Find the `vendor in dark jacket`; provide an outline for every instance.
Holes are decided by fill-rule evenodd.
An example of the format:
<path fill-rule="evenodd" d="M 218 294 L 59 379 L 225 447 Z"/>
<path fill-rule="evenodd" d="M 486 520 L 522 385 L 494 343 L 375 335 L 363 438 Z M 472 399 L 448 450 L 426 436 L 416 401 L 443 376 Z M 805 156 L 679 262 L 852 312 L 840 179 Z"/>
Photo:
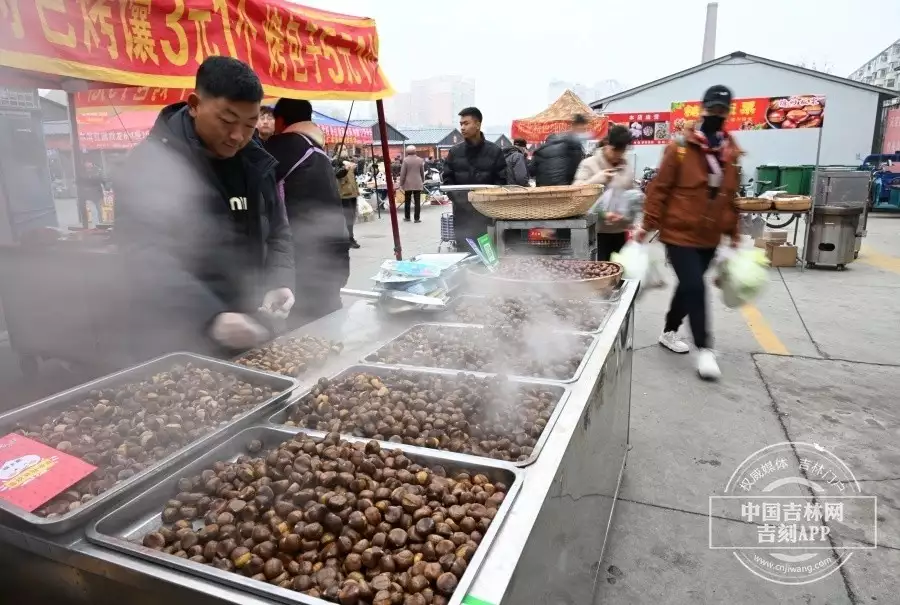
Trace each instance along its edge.
<path fill-rule="evenodd" d="M 574 116 L 569 132 L 552 135 L 534 152 L 531 165 L 531 170 L 537 186 L 551 186 L 572 185 L 579 165 L 584 158 L 583 142 L 590 139 L 590 124 L 585 116 L 579 114 Z"/>
<path fill-rule="evenodd" d="M 125 264 L 128 324 L 132 356 L 143 359 L 180 350 L 226 355 L 262 344 L 270 335 L 252 316 L 286 316 L 293 304 L 294 270 L 291 236 L 284 205 L 276 190 L 275 160 L 253 139 L 264 91 L 258 78 L 248 65 L 229 57 L 208 57 L 197 70 L 195 90 L 186 101 L 163 108 L 148 137 L 129 154 L 116 179 L 116 239 Z"/>
<path fill-rule="evenodd" d="M 342 307 L 340 289 L 347 283 L 350 267 L 349 248 L 351 244 L 346 224 L 334 168 L 330 159 L 323 149 L 325 135 L 312 121 L 312 106 L 307 100 L 280 99 L 274 108 L 275 134 L 266 144 L 266 148 L 278 161 L 276 180 L 283 183 L 285 201 L 293 238 L 298 299 L 289 319 L 289 326 L 297 327 L 322 317 Z"/>
<path fill-rule="evenodd" d="M 503 151 L 499 146 L 486 140 L 481 131 L 482 113 L 476 107 L 468 107 L 459 112 L 460 120 L 460 131 L 464 138 L 463 142 L 452 147 L 444 161 L 442 179 L 444 185 L 507 185 L 507 165 Z M 460 249 L 466 249 L 466 238 L 476 239 L 486 232 L 491 220 L 474 209 L 467 199 L 467 192 L 450 192 L 453 206 L 454 226 L 456 242 Z"/>

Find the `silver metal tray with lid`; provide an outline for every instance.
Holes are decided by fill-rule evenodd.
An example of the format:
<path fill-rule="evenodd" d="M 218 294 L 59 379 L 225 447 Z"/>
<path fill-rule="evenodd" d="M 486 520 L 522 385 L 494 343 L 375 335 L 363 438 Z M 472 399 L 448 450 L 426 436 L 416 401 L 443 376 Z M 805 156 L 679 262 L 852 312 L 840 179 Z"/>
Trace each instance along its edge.
<path fill-rule="evenodd" d="M 295 379 L 259 371 L 227 362 L 190 353 L 172 353 L 84 384 L 69 390 L 0 415 L 0 435 L 13 431 L 16 426 L 37 417 L 62 411 L 84 399 L 91 391 L 117 387 L 146 379 L 155 374 L 171 370 L 175 366 L 191 363 L 199 366 L 234 375 L 256 386 L 271 386 L 275 392 L 272 397 L 216 427 L 211 427 L 208 433 L 130 477 L 119 482 L 73 511 L 51 518 L 40 516 L 0 501 L 0 511 L 50 534 L 61 534 L 83 524 L 105 506 L 142 483 L 153 478 L 193 453 L 209 447 L 236 429 L 252 424 L 270 408 L 285 400 L 299 384 Z"/>
<path fill-rule="evenodd" d="M 484 455 L 470 454 L 473 456 L 507 463 L 520 468 L 526 467 L 536 461 L 570 395 L 570 390 L 563 385 L 531 379 L 510 378 L 511 386 L 518 388 L 539 387 L 553 393 L 556 398 L 551 414 L 530 455 L 523 461 L 504 461 Z M 383 379 L 397 372 L 408 375 L 428 375 L 445 377 L 449 380 L 453 380 L 461 373 L 478 378 L 489 378 L 497 375 L 483 373 L 432 368 L 408 368 L 400 366 L 376 365 L 356 365 L 345 369 L 329 379 L 333 381 L 339 381 L 350 375 L 366 373 Z M 299 399 L 309 394 L 313 390 L 311 388 L 267 419 L 269 423 L 299 431 L 312 431 L 301 426 L 287 426 L 286 424 Z M 397 442 L 382 441 L 384 447 L 393 447 Z M 445 449 L 435 448 L 426 448 L 430 451 L 438 451 L 452 453 Z M 358 435 L 352 435 L 353 437 L 369 439 Z"/>
<path fill-rule="evenodd" d="M 397 362 L 393 363 L 377 361 L 376 355 L 382 350 L 402 340 L 409 334 L 418 330 L 433 328 L 449 330 L 470 331 L 474 338 L 478 338 L 478 332 L 484 332 L 486 327 L 469 324 L 446 322 L 428 322 L 414 325 L 396 337 L 387 342 L 381 344 L 374 350 L 362 359 L 363 364 L 385 365 L 398 368 L 437 369 L 452 370 L 456 372 L 476 373 L 487 375 L 504 374 L 511 378 L 526 381 L 533 381 L 557 384 L 570 384 L 576 382 L 580 377 L 588 360 L 596 347 L 596 336 L 587 333 L 571 332 L 556 332 L 550 329 L 548 335 L 556 339 L 573 341 L 578 340 L 586 341 L 587 345 L 583 353 L 580 361 L 573 374 L 565 378 L 555 378 L 543 376 L 524 375 L 493 370 L 471 370 L 430 365 L 421 365 L 411 362 Z"/>
<path fill-rule="evenodd" d="M 273 448 L 300 432 L 315 438 L 325 437 L 322 431 L 290 430 L 283 427 L 255 426 L 244 430 L 110 512 L 87 529 L 86 536 L 90 542 L 154 564 L 196 576 L 262 597 L 289 604 L 326 605 L 328 601 L 252 579 L 242 575 L 184 559 L 145 547 L 140 542 L 143 536 L 162 527 L 161 513 L 164 503 L 178 491 L 177 484 L 180 478 L 199 474 L 219 461 L 233 461 L 246 452 L 246 446 L 252 440 L 261 440 L 264 451 Z M 509 486 L 506 496 L 449 601 L 449 605 L 460 605 L 515 499 L 523 480 L 522 472 L 508 464 L 483 458 L 462 455 L 397 444 L 390 444 L 392 450 L 401 450 L 410 460 L 426 466 L 442 465 L 447 471 L 460 470 L 482 473 L 495 481 L 502 481 Z M 369 442 L 364 439 L 342 437 L 348 442 Z"/>
<path fill-rule="evenodd" d="M 596 335 L 603 331 L 616 306 L 614 302 L 603 300 L 586 302 L 587 304 L 596 309 L 603 315 L 598 325 L 589 330 L 581 329 L 564 319 L 560 318 L 553 319 L 559 324 L 554 325 L 554 330 L 577 332 Z M 473 294 L 467 294 L 456 297 L 450 301 L 442 311 L 444 315 L 448 316 L 450 321 L 454 323 L 469 323 L 452 317 L 458 305 L 468 302 L 483 302 L 491 305 L 491 298 L 516 298 L 500 296 L 495 297 Z M 483 324 L 472 323 L 468 325 L 479 326 Z M 545 312 L 552 314 L 551 310 Z"/>

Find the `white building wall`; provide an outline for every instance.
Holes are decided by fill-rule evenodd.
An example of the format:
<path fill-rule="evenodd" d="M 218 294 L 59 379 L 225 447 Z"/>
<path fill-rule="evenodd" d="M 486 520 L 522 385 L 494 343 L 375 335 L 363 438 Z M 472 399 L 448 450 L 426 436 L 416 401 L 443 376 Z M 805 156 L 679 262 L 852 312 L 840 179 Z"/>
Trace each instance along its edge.
<path fill-rule="evenodd" d="M 717 84 L 728 86 L 736 98 L 770 97 L 800 94 L 824 94 L 826 98 L 825 122 L 822 131 L 821 165 L 856 164 L 870 153 L 878 108 L 878 94 L 850 86 L 743 59 L 732 60 L 608 103 L 601 110 L 608 113 L 645 113 L 655 111 L 668 111 L 672 102 L 700 100 L 704 91 L 710 86 Z M 742 160 L 745 178 L 754 177 L 758 165 L 795 165 L 815 163 L 819 129 L 798 129 L 790 131 L 741 131 L 732 134 L 747 153 Z M 664 146 L 655 145 L 634 147 L 638 174 L 644 167 L 657 165 Z"/>

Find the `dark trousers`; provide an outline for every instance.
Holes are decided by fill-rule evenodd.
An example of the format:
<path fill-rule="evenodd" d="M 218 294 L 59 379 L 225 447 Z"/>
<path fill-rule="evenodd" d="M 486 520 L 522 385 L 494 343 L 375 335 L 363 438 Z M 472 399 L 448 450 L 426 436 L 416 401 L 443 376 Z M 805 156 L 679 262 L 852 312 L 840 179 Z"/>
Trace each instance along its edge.
<path fill-rule="evenodd" d="M 405 192 L 404 211 L 404 216 L 407 221 L 410 219 L 410 205 L 411 201 L 414 201 L 414 217 L 415 221 L 420 221 L 421 199 L 422 190 L 410 190 Z"/>
<path fill-rule="evenodd" d="M 355 242 L 354 233 L 354 225 L 357 213 L 358 206 L 357 197 L 352 198 L 346 198 L 342 199 L 342 207 L 349 236 L 351 242 Z"/>
<path fill-rule="evenodd" d="M 695 346 L 699 348 L 711 348 L 712 340 L 708 334 L 706 291 L 704 276 L 715 255 L 715 248 L 707 249 L 668 245 L 666 247 L 669 261 L 677 277 L 678 283 L 675 289 L 666 318 L 665 331 L 677 331 L 685 317 L 688 317 Z"/>
<path fill-rule="evenodd" d="M 620 251 L 626 242 L 626 232 L 618 233 L 597 233 L 597 261 L 609 261 L 612 254 Z"/>

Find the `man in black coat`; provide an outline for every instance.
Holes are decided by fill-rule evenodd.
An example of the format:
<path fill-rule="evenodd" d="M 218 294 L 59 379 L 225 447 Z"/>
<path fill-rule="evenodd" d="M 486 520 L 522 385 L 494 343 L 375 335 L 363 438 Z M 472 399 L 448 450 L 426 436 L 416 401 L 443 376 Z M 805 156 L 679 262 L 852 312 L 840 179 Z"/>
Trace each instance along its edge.
<path fill-rule="evenodd" d="M 225 356 L 263 343 L 270 335 L 253 316 L 286 316 L 294 302 L 294 265 L 290 231 L 284 205 L 276 190 L 275 160 L 253 139 L 264 91 L 258 78 L 248 65 L 229 57 L 214 56 L 206 59 L 197 71 L 195 90 L 186 101 L 163 108 L 147 139 L 130 153 L 116 178 L 116 238 L 124 264 L 122 292 L 127 292 L 127 320 L 132 356 L 143 359 L 181 349 Z"/>
<path fill-rule="evenodd" d="M 590 126 L 586 116 L 577 115 L 573 118 L 571 131 L 550 136 L 545 143 L 534 152 L 531 165 L 531 170 L 537 186 L 552 186 L 571 185 L 579 165 L 584 158 L 583 142 L 590 138 Z"/>
<path fill-rule="evenodd" d="M 340 289 L 346 284 L 350 269 L 350 241 L 333 166 L 323 147 L 325 139 L 324 133 L 312 122 L 312 106 L 307 100 L 280 99 L 274 109 L 276 134 L 266 142 L 266 149 L 277 159 L 276 180 L 283 183 L 284 197 L 293 237 L 298 299 L 289 319 L 289 326 L 296 327 L 311 322 L 342 307 Z"/>
<path fill-rule="evenodd" d="M 452 147 L 444 161 L 442 179 L 444 185 L 507 185 L 507 166 L 503 150 L 494 143 L 487 141 L 481 131 L 482 113 L 476 107 L 468 107 L 459 112 L 460 120 L 460 131 L 464 138 L 463 142 Z M 468 201 L 466 192 L 451 192 L 453 208 L 455 239 L 460 250 L 467 250 L 466 237 L 475 240 L 486 232 L 492 221 L 474 209 Z"/>

